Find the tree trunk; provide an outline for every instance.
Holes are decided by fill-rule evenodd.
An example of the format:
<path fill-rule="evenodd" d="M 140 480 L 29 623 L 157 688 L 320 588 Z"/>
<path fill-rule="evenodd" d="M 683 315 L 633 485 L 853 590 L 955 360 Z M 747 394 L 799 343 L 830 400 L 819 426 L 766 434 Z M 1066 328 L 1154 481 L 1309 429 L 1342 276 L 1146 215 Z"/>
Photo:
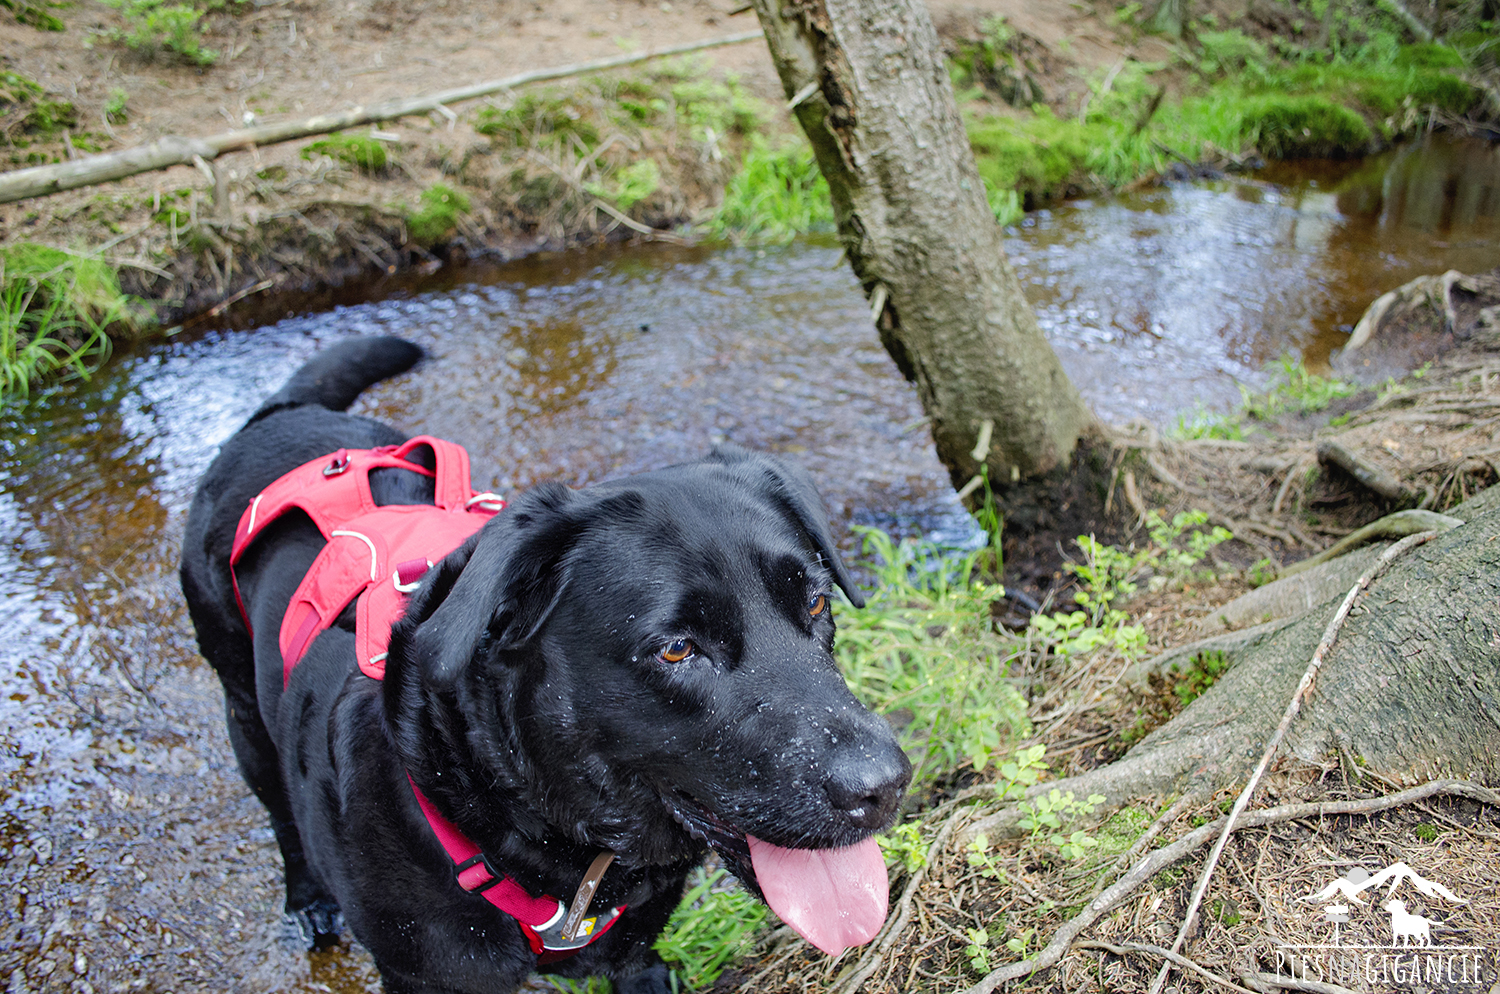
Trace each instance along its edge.
<path fill-rule="evenodd" d="M 1357 767 L 1406 785 L 1441 776 L 1486 780 L 1500 774 L 1500 487 L 1494 487 L 1446 513 L 1466 522 L 1399 558 L 1374 582 L 1341 628 L 1282 750 L 1312 764 L 1353 760 Z M 1204 795 L 1243 780 L 1258 760 L 1345 591 L 1293 622 L 1224 653 L 1231 665 L 1227 673 L 1171 722 L 1151 733 L 1118 762 L 1044 787 L 1105 795 L 1112 810 L 1134 797 L 1191 792 Z M 1002 812 L 973 826 L 972 831 L 1006 831 L 1015 821 L 1014 812 Z"/>
<path fill-rule="evenodd" d="M 1003 253 L 1002 239 L 973 160 L 929 13 L 921 0 L 754 0 L 777 70 L 830 188 L 838 227 L 848 258 L 869 299 L 883 343 L 904 376 L 915 383 L 930 421 L 938 454 L 957 486 L 973 478 L 984 461 L 997 485 L 1035 476 L 1066 465 L 1079 437 L 1094 421 L 1046 340 Z M 989 438 L 987 452 L 973 455 L 980 439 Z"/>

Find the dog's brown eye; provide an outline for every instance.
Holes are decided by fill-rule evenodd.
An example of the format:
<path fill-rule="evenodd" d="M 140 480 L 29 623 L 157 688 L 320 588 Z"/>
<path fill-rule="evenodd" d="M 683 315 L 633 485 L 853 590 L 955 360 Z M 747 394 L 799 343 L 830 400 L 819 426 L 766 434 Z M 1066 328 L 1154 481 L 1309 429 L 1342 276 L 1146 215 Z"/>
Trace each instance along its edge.
<path fill-rule="evenodd" d="M 827 605 L 827 599 L 824 594 L 819 593 L 812 596 L 808 604 L 808 611 L 810 616 L 816 617 L 822 614 Z"/>
<path fill-rule="evenodd" d="M 692 642 L 685 638 L 678 638 L 666 645 L 658 654 L 658 658 L 665 662 L 672 663 L 680 662 L 694 654 L 696 648 Z"/>

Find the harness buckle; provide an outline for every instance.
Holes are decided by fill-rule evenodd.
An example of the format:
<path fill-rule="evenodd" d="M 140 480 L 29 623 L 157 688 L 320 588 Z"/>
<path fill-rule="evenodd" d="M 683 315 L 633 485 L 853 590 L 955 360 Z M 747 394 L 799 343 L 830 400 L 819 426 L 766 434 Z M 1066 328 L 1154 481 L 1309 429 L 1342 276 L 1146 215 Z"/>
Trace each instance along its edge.
<path fill-rule="evenodd" d="M 329 464 L 322 469 L 322 474 L 325 478 L 340 475 L 350 467 L 350 458 L 347 449 L 340 449 L 333 456 Z"/>
<path fill-rule="evenodd" d="M 492 866 L 482 851 L 454 865 L 454 876 L 460 887 L 469 893 L 482 894 L 487 890 L 501 883 L 506 878 Z M 482 866 L 485 872 L 489 873 L 489 879 L 470 887 L 463 881 L 463 875 L 466 871 L 477 866 Z"/>

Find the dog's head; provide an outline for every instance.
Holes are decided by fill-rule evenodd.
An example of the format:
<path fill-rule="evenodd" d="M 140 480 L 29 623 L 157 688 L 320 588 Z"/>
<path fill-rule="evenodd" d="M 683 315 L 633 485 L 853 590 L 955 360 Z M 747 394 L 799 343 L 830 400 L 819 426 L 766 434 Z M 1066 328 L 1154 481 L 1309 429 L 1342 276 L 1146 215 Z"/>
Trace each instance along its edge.
<path fill-rule="evenodd" d="M 428 768 L 440 751 L 465 767 L 477 792 L 494 783 L 523 794 L 536 815 L 585 844 L 613 849 L 628 862 L 660 864 L 690 860 L 710 845 L 789 922 L 798 926 L 796 902 L 839 903 L 839 888 L 878 891 L 883 918 L 885 875 L 871 833 L 891 823 L 911 769 L 886 722 L 865 709 L 848 690 L 833 661 L 835 585 L 857 605 L 863 603 L 835 549 L 821 504 L 806 474 L 770 458 L 725 445 L 704 460 L 575 492 L 552 484 L 526 493 L 432 572 L 393 635 L 387 681 L 406 671 L 388 692 L 402 758 Z M 803 932 L 826 949 L 842 941 L 820 934 L 816 920 Z"/>

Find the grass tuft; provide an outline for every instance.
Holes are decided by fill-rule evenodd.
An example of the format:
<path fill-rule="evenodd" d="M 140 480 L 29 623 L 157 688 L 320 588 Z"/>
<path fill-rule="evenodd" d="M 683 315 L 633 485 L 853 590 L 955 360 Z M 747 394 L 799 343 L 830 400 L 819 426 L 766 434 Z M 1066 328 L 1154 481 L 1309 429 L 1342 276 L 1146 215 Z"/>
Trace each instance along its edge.
<path fill-rule="evenodd" d="M 722 868 L 710 870 L 699 867 L 689 878 L 689 888 L 655 945 L 656 952 L 670 965 L 681 987 L 692 990 L 706 989 L 712 986 L 726 967 L 752 949 L 756 935 L 768 921 L 770 910 L 750 894 Z"/>
<path fill-rule="evenodd" d="M 106 330 L 112 326 L 138 328 L 143 318 L 134 302 L 121 292 L 115 272 L 104 261 L 30 243 L 19 243 L 0 250 L 0 398 L 26 396 L 32 386 L 52 375 L 87 377 L 109 354 L 111 346 Z"/>
<path fill-rule="evenodd" d="M 834 217 L 827 184 L 819 170 L 810 147 L 805 142 L 791 141 L 775 147 L 763 140 L 755 140 L 746 152 L 739 171 L 728 184 L 722 204 L 706 226 L 711 233 L 722 236 L 732 234 L 771 241 L 788 241 L 797 234 L 832 228 Z"/>

